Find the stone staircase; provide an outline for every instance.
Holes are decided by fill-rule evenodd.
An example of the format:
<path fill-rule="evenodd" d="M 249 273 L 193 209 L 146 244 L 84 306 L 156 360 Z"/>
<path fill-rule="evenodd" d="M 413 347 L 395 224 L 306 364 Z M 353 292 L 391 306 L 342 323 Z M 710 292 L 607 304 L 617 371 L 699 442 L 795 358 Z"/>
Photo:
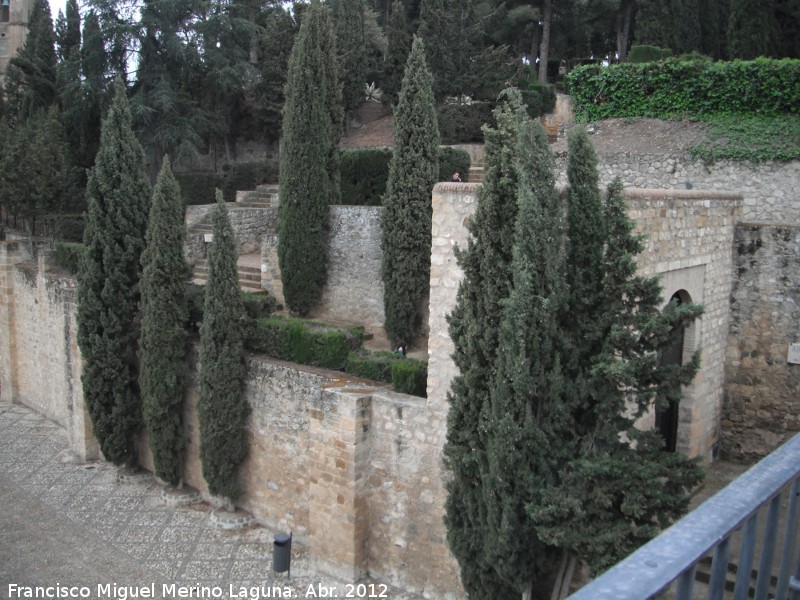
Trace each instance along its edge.
<path fill-rule="evenodd" d="M 256 190 L 242 191 L 238 191 L 236 195 L 236 206 L 243 208 L 278 208 L 278 195 L 279 189 L 277 184 L 266 184 L 257 186 Z"/>
<path fill-rule="evenodd" d="M 237 271 L 240 288 L 244 291 L 253 292 L 263 292 L 264 290 L 261 285 L 260 254 L 252 254 L 250 255 L 240 255 L 237 264 Z M 192 279 L 193 283 L 203 285 L 207 282 L 208 276 L 208 263 L 207 259 L 196 259 L 194 265 Z"/>
<path fill-rule="evenodd" d="M 695 578 L 697 582 L 704 584 L 709 584 L 711 579 L 712 562 L 711 557 L 707 557 L 698 563 Z M 729 593 L 734 591 L 736 580 L 738 573 L 738 565 L 732 561 L 727 563 L 725 586 L 725 591 Z M 753 598 L 755 595 L 755 588 L 758 575 L 758 570 L 752 569 L 750 579 L 750 586 L 747 592 L 748 597 Z M 768 597 L 774 595 L 777 585 L 777 576 L 771 575 L 768 587 Z"/>
<path fill-rule="evenodd" d="M 473 161 L 470 166 L 467 179 L 466 181 L 470 183 L 483 183 L 484 179 L 485 159 L 481 158 Z"/>

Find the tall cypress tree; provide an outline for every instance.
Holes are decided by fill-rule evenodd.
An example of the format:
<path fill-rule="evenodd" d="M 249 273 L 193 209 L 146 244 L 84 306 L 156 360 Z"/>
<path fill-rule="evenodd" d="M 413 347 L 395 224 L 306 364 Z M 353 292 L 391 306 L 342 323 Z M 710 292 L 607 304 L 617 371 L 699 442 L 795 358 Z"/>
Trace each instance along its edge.
<path fill-rule="evenodd" d="M 326 279 L 327 257 L 328 207 L 339 199 L 337 145 L 341 136 L 342 118 L 341 93 L 335 66 L 335 47 L 328 10 L 316 1 L 303 13 L 302 22 L 290 59 L 283 119 L 283 150 L 281 154 L 280 179 L 279 234 L 278 252 L 284 296 L 291 311 L 305 315 L 318 300 Z"/>
<path fill-rule="evenodd" d="M 761 56 L 769 56 L 771 28 L 774 12 L 774 0 L 731 0 L 727 36 L 729 57 L 733 59 L 751 60 Z"/>
<path fill-rule="evenodd" d="M 87 183 L 88 211 L 84 239 L 86 250 L 80 269 L 78 291 L 78 341 L 84 361 L 82 379 L 84 396 L 93 425 L 94 434 L 106 459 L 116 464 L 135 463 L 133 439 L 142 421 L 137 372 L 136 347 L 139 334 L 136 319 L 140 297 L 141 255 L 145 246 L 145 234 L 150 201 L 150 187 L 146 175 L 143 151 L 131 128 L 131 117 L 124 84 L 118 79 L 115 84 L 115 95 L 102 127 L 100 149 Z"/>
<path fill-rule="evenodd" d="M 565 346 L 558 319 L 566 301 L 562 244 L 562 206 L 555 186 L 554 163 L 543 129 L 538 123 L 523 118 L 517 147 L 519 176 L 518 216 L 515 230 L 512 268 L 513 288 L 504 307 L 498 342 L 497 368 L 493 378 L 489 404 L 481 417 L 487 440 L 488 469 L 482 480 L 487 510 L 488 529 L 495 534 L 487 538 L 485 556 L 501 578 L 518 592 L 530 599 L 534 582 L 539 584 L 551 566 L 552 553 L 544 542 L 535 535 L 534 524 L 525 509 L 557 475 L 559 459 L 568 453 L 569 406 L 565 401 L 561 359 Z"/>
<path fill-rule="evenodd" d="M 390 164 L 382 215 L 382 275 L 384 286 L 385 329 L 392 344 L 407 344 L 411 342 L 421 322 L 421 303 L 429 287 L 431 236 L 431 193 L 438 176 L 438 152 L 439 140 L 431 77 L 426 65 L 422 38 L 415 38 L 408 59 L 397 106 L 395 111 L 394 150 Z"/>
<path fill-rule="evenodd" d="M 243 324 L 244 308 L 240 294 L 236 264 L 237 259 L 234 235 L 221 192 L 217 189 L 217 206 L 212 214 L 213 239 L 208 256 L 208 283 L 206 287 L 204 315 L 200 333 L 200 368 L 199 372 L 200 394 L 198 413 L 200 428 L 200 455 L 204 477 L 212 494 L 234 500 L 242 494 L 238 469 L 249 453 L 249 443 L 244 429 L 250 408 L 244 397 L 246 368 L 243 351 Z"/>
<path fill-rule="evenodd" d="M 462 583 L 470 599 L 509 598 L 514 592 L 483 559 L 485 539 L 494 533 L 488 530 L 481 478 L 488 468 L 484 431 L 480 426 L 480 416 L 487 402 L 497 356 L 498 333 L 502 312 L 502 301 L 510 294 L 512 250 L 517 209 L 518 178 L 515 165 L 518 131 L 518 125 L 526 116 L 518 89 L 511 89 L 503 93 L 501 105 L 494 112 L 495 128 L 485 126 L 486 177 L 479 193 L 478 207 L 469 225 L 470 238 L 466 248 L 457 252 L 458 263 L 464 273 L 454 309 L 448 319 L 449 331 L 455 347 L 453 358 L 460 373 L 453 379 L 448 396 L 449 407 L 446 442 L 444 448 L 445 464 L 451 475 L 447 483 L 448 496 L 445 504 L 448 545 L 459 562 Z"/>
<path fill-rule="evenodd" d="M 184 231 L 183 206 L 177 181 L 172 173 L 169 158 L 165 157 L 155 186 L 146 237 L 147 246 L 142 256 L 143 271 L 141 285 L 142 330 L 139 349 L 140 365 L 139 379 L 142 397 L 144 420 L 149 433 L 156 475 L 168 483 L 178 484 L 182 477 L 181 453 L 185 444 L 181 419 L 186 373 L 186 333 L 185 326 L 188 316 L 186 301 L 186 281 L 190 272 L 183 256 Z"/>

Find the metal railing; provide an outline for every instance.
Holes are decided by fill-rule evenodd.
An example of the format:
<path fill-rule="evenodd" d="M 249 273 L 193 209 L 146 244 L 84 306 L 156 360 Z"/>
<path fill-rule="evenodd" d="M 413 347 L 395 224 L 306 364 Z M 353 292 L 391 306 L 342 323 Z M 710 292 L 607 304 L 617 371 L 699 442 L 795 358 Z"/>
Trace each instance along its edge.
<path fill-rule="evenodd" d="M 800 559 L 798 555 L 798 510 L 800 506 L 800 434 L 798 434 L 719 492 L 658 536 L 571 596 L 567 600 L 643 600 L 663 595 L 681 600 L 706 597 L 712 600 L 724 598 L 766 600 L 800 600 Z M 706 595 L 695 584 L 698 565 L 711 555 L 710 578 Z M 738 556 L 738 561 L 734 569 L 729 567 L 729 558 Z M 762 527 L 758 524 L 763 512 L 767 518 Z"/>

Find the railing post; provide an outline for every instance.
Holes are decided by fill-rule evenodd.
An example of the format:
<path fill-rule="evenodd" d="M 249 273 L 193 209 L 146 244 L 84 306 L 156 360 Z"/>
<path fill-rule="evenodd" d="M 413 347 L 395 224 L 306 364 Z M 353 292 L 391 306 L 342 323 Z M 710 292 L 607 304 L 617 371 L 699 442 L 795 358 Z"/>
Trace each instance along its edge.
<path fill-rule="evenodd" d="M 781 600 L 786 597 L 789 581 L 790 571 L 795 553 L 795 547 L 797 535 L 798 521 L 798 496 L 800 496 L 800 477 L 794 481 L 790 491 L 790 495 L 782 553 L 781 566 L 780 566 L 775 598 Z"/>

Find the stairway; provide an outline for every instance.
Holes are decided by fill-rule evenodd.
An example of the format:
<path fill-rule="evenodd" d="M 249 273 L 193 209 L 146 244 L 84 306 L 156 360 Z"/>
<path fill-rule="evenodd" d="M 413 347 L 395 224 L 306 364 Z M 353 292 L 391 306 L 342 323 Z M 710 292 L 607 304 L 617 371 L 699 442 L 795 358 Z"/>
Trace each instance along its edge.
<path fill-rule="evenodd" d="M 253 292 L 263 292 L 261 281 L 260 254 L 240 255 L 237 264 L 237 271 L 240 288 L 244 291 Z M 195 284 L 205 285 L 208 278 L 208 263 L 207 259 L 197 259 L 194 264 L 192 280 Z"/>
<path fill-rule="evenodd" d="M 278 208 L 278 196 L 279 188 L 277 184 L 266 184 L 257 186 L 255 190 L 243 191 L 236 192 L 236 206 L 244 208 Z"/>
<path fill-rule="evenodd" d="M 471 163 L 468 174 L 467 178 L 467 182 L 472 183 L 483 183 L 484 179 L 485 160 L 481 159 L 475 161 Z"/>
<path fill-rule="evenodd" d="M 704 584 L 709 584 L 711 577 L 711 569 L 712 561 L 710 557 L 706 557 L 697 564 L 695 580 Z M 725 591 L 730 593 L 734 591 L 738 570 L 738 565 L 733 562 L 729 562 L 727 566 L 725 585 Z M 747 596 L 753 598 L 755 595 L 755 587 L 758 575 L 757 569 L 753 569 L 751 572 L 750 584 Z M 769 593 L 774 595 L 777 585 L 777 576 L 771 575 L 768 589 Z"/>

